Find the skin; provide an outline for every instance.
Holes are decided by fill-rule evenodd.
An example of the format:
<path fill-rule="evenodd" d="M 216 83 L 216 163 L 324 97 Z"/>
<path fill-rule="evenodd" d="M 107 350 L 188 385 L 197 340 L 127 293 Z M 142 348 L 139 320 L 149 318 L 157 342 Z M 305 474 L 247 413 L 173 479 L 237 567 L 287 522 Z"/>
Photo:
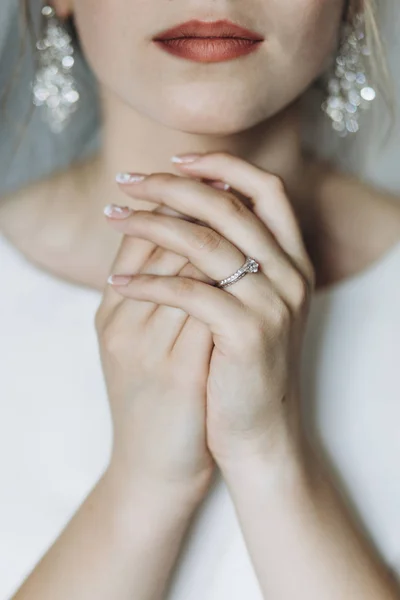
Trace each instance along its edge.
<path fill-rule="evenodd" d="M 114 444 L 109 467 L 65 529 L 15 595 L 14 600 L 85 598 L 154 600 L 164 598 L 187 526 L 207 491 L 217 463 L 235 503 L 243 534 L 265 599 L 384 600 L 398 598 L 400 592 L 346 510 L 328 472 L 303 436 L 300 418 L 299 364 L 310 299 L 318 281 L 356 271 L 350 214 L 358 224 L 363 205 L 366 228 L 383 227 L 375 248 L 385 249 L 400 236 L 400 215 L 394 200 L 376 191 L 373 195 L 363 186 L 306 160 L 300 150 L 298 106 L 295 101 L 324 68 L 335 44 L 343 6 L 340 0 L 254 1 L 238 5 L 228 16 L 264 31 L 269 41 L 262 50 L 243 61 L 201 66 L 171 59 L 153 48 L 148 39 L 157 31 L 193 16 L 218 18 L 217 9 L 195 13 L 185 3 L 115 0 L 55 1 L 60 17 L 74 12 L 85 53 L 99 81 L 104 115 L 104 143 L 98 157 L 4 203 L 0 213 L 2 227 L 31 257 L 57 275 L 104 290 L 95 321 L 114 427 Z M 223 291 L 212 284 L 241 267 L 247 254 L 258 259 L 261 268 Z M 319 252 L 326 222 L 337 247 L 323 246 L 329 269 L 317 269 L 310 248 Z M 147 174 L 143 182 L 115 187 L 114 174 L 126 170 Z M 191 163 L 171 165 L 170 157 L 178 152 L 203 153 L 202 157 Z M 136 210 L 105 217 L 100 209 L 110 202 Z M 125 285 L 107 285 L 108 273 L 133 275 Z M 78 269 L 81 264 L 97 265 L 93 275 Z M 373 249 L 366 247 L 361 262 L 372 259 Z M 214 181 L 229 183 L 231 190 L 216 189 Z M 41 225 L 40 243 L 34 242 L 38 221 Z M 331 255 L 342 257 L 334 266 L 328 259 Z M 69 272 L 63 263 L 68 255 Z"/>
<path fill-rule="evenodd" d="M 248 72 L 249 61 L 230 61 L 212 66 L 173 60 L 153 46 L 150 38 L 157 32 L 192 16 L 194 12 L 202 18 L 218 14 L 218 10 L 192 9 L 179 2 L 164 9 L 156 2 L 118 0 L 112 3 L 106 0 L 86 0 L 73 3 L 74 15 L 86 55 L 99 80 L 118 100 L 165 127 L 196 134 L 223 135 L 235 134 L 269 118 L 295 99 L 325 67 L 327 59 L 336 42 L 337 28 L 342 12 L 342 1 L 334 0 L 329 2 L 298 0 L 294 3 L 284 2 L 280 9 L 275 3 L 258 0 L 251 3 L 253 14 L 248 16 L 247 6 L 232 8 L 231 17 L 242 20 L 263 33 L 268 39 L 268 44 L 251 59 L 252 69 Z M 271 81 L 277 81 L 283 72 L 289 75 L 281 85 L 271 85 Z M 60 2 L 68 11 L 70 3 Z M 259 70 L 264 74 L 260 79 Z"/>

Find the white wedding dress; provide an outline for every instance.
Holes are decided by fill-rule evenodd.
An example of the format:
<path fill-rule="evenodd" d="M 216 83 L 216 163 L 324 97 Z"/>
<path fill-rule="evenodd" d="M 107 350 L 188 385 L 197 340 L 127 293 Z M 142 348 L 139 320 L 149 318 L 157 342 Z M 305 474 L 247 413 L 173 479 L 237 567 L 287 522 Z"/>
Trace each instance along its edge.
<path fill-rule="evenodd" d="M 102 293 L 57 279 L 29 262 L 8 240 L 0 236 L 1 285 L 0 304 L 0 482 L 0 600 L 9 599 L 62 530 L 106 467 L 111 447 L 112 430 L 94 323 L 94 317 Z M 325 290 L 318 291 L 313 300 L 304 347 L 302 381 L 304 415 L 311 434 L 320 438 L 338 473 L 338 480 L 343 485 L 386 564 L 400 574 L 400 242 L 364 271 Z M 262 596 L 243 541 L 232 504 L 223 482 L 219 478 L 198 513 L 174 576 L 168 600 L 261 600 Z"/>

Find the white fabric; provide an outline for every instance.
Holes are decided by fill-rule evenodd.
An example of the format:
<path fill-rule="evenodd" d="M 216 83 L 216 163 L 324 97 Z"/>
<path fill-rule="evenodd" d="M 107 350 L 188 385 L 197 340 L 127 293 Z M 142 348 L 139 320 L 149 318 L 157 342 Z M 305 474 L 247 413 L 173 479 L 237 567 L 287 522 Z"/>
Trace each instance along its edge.
<path fill-rule="evenodd" d="M 57 279 L 27 261 L 5 238 L 0 236 L 1 275 L 0 314 L 0 482 L 0 600 L 7 600 L 56 538 L 100 476 L 108 461 L 112 436 L 110 417 L 93 319 L 102 293 Z M 311 432 L 320 437 L 364 523 L 378 547 L 385 562 L 400 571 L 400 435 L 400 246 L 399 242 L 384 256 L 362 273 L 314 295 L 304 348 L 303 385 L 304 414 Z M 243 542 L 232 505 L 223 483 L 219 478 L 193 525 L 193 532 L 173 581 L 170 600 L 260 600 L 261 594 Z"/>

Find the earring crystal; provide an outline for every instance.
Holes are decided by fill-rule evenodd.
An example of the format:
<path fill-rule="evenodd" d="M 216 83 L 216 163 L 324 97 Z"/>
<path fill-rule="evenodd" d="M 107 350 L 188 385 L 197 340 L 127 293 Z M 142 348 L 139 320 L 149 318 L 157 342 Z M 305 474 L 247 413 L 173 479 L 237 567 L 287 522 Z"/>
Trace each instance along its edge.
<path fill-rule="evenodd" d="M 32 90 L 32 100 L 35 105 L 42 108 L 43 114 L 43 119 L 54 133 L 59 133 L 64 130 L 69 121 L 72 114 L 76 110 L 80 96 L 76 86 L 76 82 L 71 72 L 74 62 L 74 49 L 71 37 L 57 17 L 54 9 L 50 5 L 45 5 L 40 12 L 46 21 L 43 37 L 37 41 L 36 46 L 38 53 L 38 68 L 31 86 Z"/>
<path fill-rule="evenodd" d="M 360 127 L 360 115 L 362 111 L 369 108 L 372 102 L 376 97 L 376 91 L 369 81 L 368 70 L 368 58 L 371 54 L 366 38 L 364 13 L 360 12 L 355 15 L 352 22 L 343 25 L 338 53 L 333 67 L 327 76 L 327 95 L 321 107 L 331 120 L 333 129 L 342 137 L 356 133 Z"/>

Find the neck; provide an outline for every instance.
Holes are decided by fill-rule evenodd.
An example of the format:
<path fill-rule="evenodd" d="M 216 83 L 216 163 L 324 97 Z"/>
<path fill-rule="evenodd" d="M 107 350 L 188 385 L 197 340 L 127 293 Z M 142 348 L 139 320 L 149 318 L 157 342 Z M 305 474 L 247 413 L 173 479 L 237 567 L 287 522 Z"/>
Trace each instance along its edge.
<path fill-rule="evenodd" d="M 94 199 L 95 206 L 90 202 L 92 209 L 101 210 L 102 206 L 110 202 L 129 204 L 133 207 L 145 209 L 147 202 L 130 199 L 118 189 L 114 181 L 116 172 L 131 171 L 143 173 L 160 172 L 168 172 L 178 174 L 170 160 L 171 155 L 189 152 L 210 152 L 223 150 L 235 154 L 269 172 L 279 175 L 283 179 L 292 202 L 301 218 L 300 183 L 304 177 L 304 169 L 305 161 L 301 151 L 300 134 L 300 109 L 297 103 L 291 105 L 272 118 L 242 132 L 226 135 L 206 135 L 187 133 L 166 127 L 141 115 L 125 104 L 103 90 L 102 95 L 102 147 L 99 153 L 89 167 L 89 171 L 90 197 Z"/>

